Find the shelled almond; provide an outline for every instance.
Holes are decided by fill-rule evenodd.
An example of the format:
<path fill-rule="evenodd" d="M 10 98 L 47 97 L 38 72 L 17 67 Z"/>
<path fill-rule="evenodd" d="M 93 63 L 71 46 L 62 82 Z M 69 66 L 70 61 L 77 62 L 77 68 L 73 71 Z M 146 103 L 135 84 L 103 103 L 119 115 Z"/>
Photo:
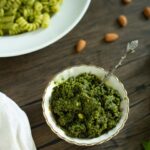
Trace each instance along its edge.
<path fill-rule="evenodd" d="M 104 37 L 104 41 L 107 42 L 113 42 L 119 39 L 119 35 L 116 33 L 107 33 Z"/>
<path fill-rule="evenodd" d="M 145 7 L 143 12 L 145 16 L 145 17 L 149 19 L 150 17 L 150 7 Z"/>
<path fill-rule="evenodd" d="M 88 43 L 84 40 L 83 39 L 79 40 L 76 46 L 76 52 L 80 53 L 81 52 L 84 50 L 87 44 Z"/>
<path fill-rule="evenodd" d="M 128 22 L 127 17 L 124 15 L 120 15 L 118 19 L 118 22 L 121 27 L 123 27 L 127 26 Z"/>
<path fill-rule="evenodd" d="M 132 1 L 133 0 L 122 0 L 123 4 L 130 4 Z"/>

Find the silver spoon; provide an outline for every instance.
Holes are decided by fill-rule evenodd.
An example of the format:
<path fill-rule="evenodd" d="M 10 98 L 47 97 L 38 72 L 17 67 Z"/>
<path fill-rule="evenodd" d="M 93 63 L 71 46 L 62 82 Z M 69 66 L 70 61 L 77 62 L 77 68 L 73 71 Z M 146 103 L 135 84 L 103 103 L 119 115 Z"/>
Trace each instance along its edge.
<path fill-rule="evenodd" d="M 135 50 L 138 46 L 138 40 L 134 40 L 134 41 L 129 42 L 127 45 L 126 51 L 124 55 L 120 58 L 119 62 L 106 74 L 102 80 L 101 85 L 104 84 L 107 79 L 121 66 L 123 61 L 127 58 L 128 55 L 135 52 Z"/>

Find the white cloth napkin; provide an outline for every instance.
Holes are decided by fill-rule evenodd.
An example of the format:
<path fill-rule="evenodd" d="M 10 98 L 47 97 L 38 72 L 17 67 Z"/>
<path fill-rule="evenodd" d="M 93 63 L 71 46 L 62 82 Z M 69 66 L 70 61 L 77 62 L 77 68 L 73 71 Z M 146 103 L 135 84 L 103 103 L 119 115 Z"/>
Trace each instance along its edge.
<path fill-rule="evenodd" d="M 25 113 L 18 107 L 16 103 L 15 103 L 9 98 L 5 95 L 1 93 L 0 94 L 0 150 L 36 150 L 36 149 L 31 133 L 31 131 L 28 119 Z"/>

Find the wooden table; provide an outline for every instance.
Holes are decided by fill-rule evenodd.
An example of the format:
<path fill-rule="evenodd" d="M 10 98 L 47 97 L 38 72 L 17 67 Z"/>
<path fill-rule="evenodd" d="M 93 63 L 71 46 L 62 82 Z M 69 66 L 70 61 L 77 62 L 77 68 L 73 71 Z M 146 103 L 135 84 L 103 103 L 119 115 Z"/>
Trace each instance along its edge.
<path fill-rule="evenodd" d="M 142 149 L 141 145 L 141 141 L 150 139 L 150 22 L 143 17 L 142 12 L 144 7 L 150 5 L 149 0 L 135 0 L 132 4 L 125 6 L 121 4 L 120 0 L 93 0 L 88 11 L 85 16 L 75 29 L 66 36 L 54 44 L 40 51 L 30 54 L 18 57 L 0 59 L 0 90 L 8 95 L 27 113 L 31 124 L 33 136 L 37 147 L 40 150 L 79 150 L 83 149 L 94 150 L 138 150 Z M 115 65 L 118 60 L 125 50 L 127 42 L 134 39 L 139 39 L 140 44 L 135 54 L 131 55 L 124 63 L 123 65 L 116 74 L 124 84 L 128 92 L 130 100 L 130 111 L 129 118 L 123 130 L 114 138 L 108 142 L 101 145 L 87 148 L 85 147 L 80 147 L 69 144 L 58 138 L 49 128 L 46 124 L 42 112 L 41 104 L 43 91 L 48 82 L 56 73 L 69 66 L 84 64 L 92 64 L 100 66 L 107 69 Z M 106 32 L 116 32 L 120 35 L 120 39 L 116 42 L 109 44 L 103 42 L 102 39 Z M 80 54 L 76 54 L 74 51 L 74 44 L 81 38 L 87 40 L 88 44 L 86 49 L 87 50 Z M 129 23 L 126 28 L 121 28 L 117 25 L 116 18 L 121 14 L 125 14 L 128 18 Z"/>

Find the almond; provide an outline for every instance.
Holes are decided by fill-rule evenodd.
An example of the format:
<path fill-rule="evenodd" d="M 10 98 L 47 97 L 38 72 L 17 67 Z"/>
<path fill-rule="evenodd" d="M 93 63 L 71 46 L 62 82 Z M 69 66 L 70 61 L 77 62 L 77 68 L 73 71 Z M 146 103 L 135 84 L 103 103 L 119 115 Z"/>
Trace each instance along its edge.
<path fill-rule="evenodd" d="M 88 43 L 84 40 L 83 39 L 79 40 L 76 46 L 76 50 L 78 53 L 82 52 L 85 48 L 87 44 Z"/>
<path fill-rule="evenodd" d="M 118 38 L 119 40 L 119 35 L 116 33 L 107 33 L 104 38 L 105 42 L 113 42 L 117 40 Z"/>
<path fill-rule="evenodd" d="M 122 0 L 123 4 L 130 4 L 132 1 L 133 0 Z"/>
<path fill-rule="evenodd" d="M 124 27 L 127 26 L 128 20 L 127 22 L 127 17 L 125 15 L 121 15 L 120 17 L 119 15 L 118 22 L 120 25 L 120 26 Z"/>
<path fill-rule="evenodd" d="M 144 12 L 143 12 L 146 18 L 150 18 L 150 7 L 145 7 L 144 10 Z"/>

